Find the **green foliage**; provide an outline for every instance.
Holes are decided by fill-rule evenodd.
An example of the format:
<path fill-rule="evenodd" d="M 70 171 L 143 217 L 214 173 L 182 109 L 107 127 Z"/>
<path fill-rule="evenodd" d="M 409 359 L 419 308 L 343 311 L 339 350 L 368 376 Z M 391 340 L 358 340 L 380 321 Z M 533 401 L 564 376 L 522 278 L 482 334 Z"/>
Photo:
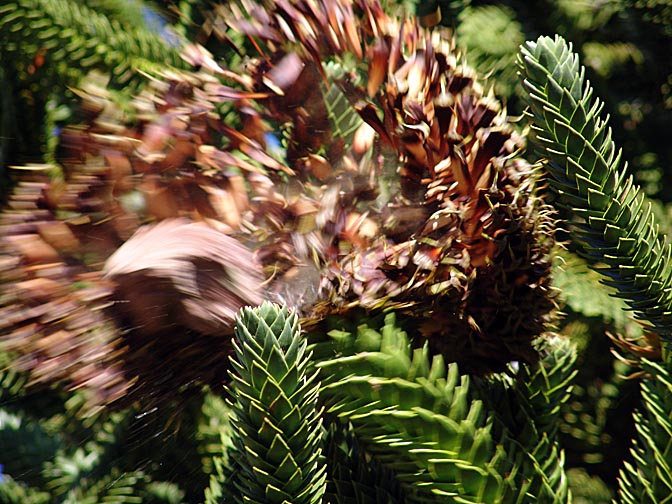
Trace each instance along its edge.
<path fill-rule="evenodd" d="M 626 4 L 642 12 L 643 19 L 651 23 L 660 27 L 667 36 L 672 36 L 672 7 L 668 0 L 626 0 Z"/>
<path fill-rule="evenodd" d="M 21 480 L 31 486 L 40 486 L 45 483 L 45 479 L 40 473 L 38 468 L 42 467 L 49 459 L 55 456 L 61 444 L 57 438 L 51 437 L 39 423 L 31 419 L 25 418 L 20 415 L 11 413 L 4 409 L 0 409 L 0 445 L 5 453 L 11 453 L 15 455 L 4 462 L 4 471 L 11 475 L 21 475 Z"/>
<path fill-rule="evenodd" d="M 415 502 L 433 502 L 438 494 L 446 498 L 459 496 L 465 502 L 495 502 L 503 492 L 504 482 L 493 467 L 500 454 L 496 453 L 481 401 L 469 401 L 470 382 L 468 376 L 460 376 L 456 365 L 449 366 L 447 375 L 443 360 L 438 357 L 431 363 L 426 348 L 412 351 L 407 335 L 395 327 L 393 318 L 389 316 L 380 333 L 366 326 L 360 326 L 355 334 L 332 332 L 332 336 L 345 355 L 318 364 L 324 384 L 322 394 L 329 404 L 328 413 L 335 415 L 343 422 L 351 423 L 360 441 L 383 464 L 396 472 L 407 500 Z"/>
<path fill-rule="evenodd" d="M 430 16 L 437 12 L 440 12 L 440 18 L 443 23 L 449 26 L 453 26 L 458 15 L 471 5 L 471 0 L 424 0 L 422 1 L 415 1 L 415 14 L 419 17 Z"/>
<path fill-rule="evenodd" d="M 650 323 L 667 341 L 670 328 L 670 249 L 658 234 L 653 214 L 644 197 L 620 165 L 620 153 L 616 154 L 607 122 L 599 117 L 603 104 L 597 99 L 592 101 L 592 88 L 584 80 L 584 70 L 579 68 L 578 59 L 564 39 L 542 37 L 535 43 L 527 43 L 521 52 L 520 65 L 525 87 L 529 94 L 535 146 L 549 160 L 546 164 L 552 187 L 560 195 L 559 202 L 574 212 L 572 235 L 583 252 L 618 292 L 641 319 Z M 642 358 L 641 366 L 647 377 L 642 383 L 642 396 L 646 414 L 635 413 L 635 421 L 638 437 L 633 449 L 634 462 L 626 462 L 621 474 L 620 494 L 624 502 L 667 502 L 672 495 L 671 442 L 672 385 L 668 363 L 654 363 Z"/>
<path fill-rule="evenodd" d="M 71 0 L 14 0 L 0 4 L 0 52 L 3 62 L 0 80 L 17 101 L 0 108 L 0 168 L 8 162 L 53 162 L 57 141 L 56 133 L 58 126 L 70 117 L 75 97 L 70 89 L 82 86 L 85 79 L 95 72 L 106 76 L 112 88 L 121 89 L 128 95 L 138 91 L 145 81 L 144 73 L 155 73 L 168 67 L 186 68 L 186 62 L 180 57 L 180 48 L 185 42 L 177 34 L 165 29 L 161 32 L 144 20 L 153 11 L 141 1 L 129 2 L 122 0 L 92 0 L 84 4 Z M 15 139 L 10 144 L 4 139 Z"/>
<path fill-rule="evenodd" d="M 26 394 L 25 388 L 17 392 L 11 386 L 12 381 L 1 380 L 3 402 L 0 408 L 0 443 L 4 453 L 13 453 L 11 457 L 2 457 L 3 473 L 0 478 L 0 502 L 22 503 L 53 502 L 75 503 L 122 502 L 172 503 L 200 501 L 207 479 L 207 473 L 213 471 L 213 453 L 221 453 L 221 427 L 228 412 L 223 406 L 223 399 L 208 393 L 191 401 L 200 409 L 194 416 L 191 405 L 167 405 L 163 414 L 157 411 L 140 411 L 132 406 L 113 413 L 100 414 L 94 423 L 77 418 L 77 394 L 59 398 L 54 392 Z M 170 418 L 179 406 L 180 424 L 174 425 L 175 420 Z M 200 457 L 207 458 L 207 463 L 201 464 Z"/>
<path fill-rule="evenodd" d="M 616 289 L 639 319 L 649 322 L 656 331 L 665 334 L 672 328 L 672 302 L 670 250 L 658 234 L 650 206 L 621 165 L 621 154 L 615 148 L 607 122 L 600 117 L 603 105 L 599 99 L 593 99 L 593 89 L 585 79 L 585 70 L 580 67 L 578 59 L 564 39 L 541 37 L 535 42 L 528 42 L 522 50 L 519 62 L 524 85 L 529 98 L 533 145 L 541 155 L 548 159 L 546 165 L 551 187 L 559 196 L 558 203 L 573 213 L 571 233 L 582 253 L 604 277 L 604 282 Z"/>
<path fill-rule="evenodd" d="M 217 471 L 217 465 L 226 462 L 218 459 L 225 453 L 224 447 L 232 447 L 230 421 L 231 409 L 228 407 L 224 398 L 218 395 L 211 393 L 207 393 L 204 398 L 202 405 L 202 421 L 198 421 L 198 429 L 196 437 L 198 441 L 199 453 L 201 455 L 205 473 L 212 474 Z"/>
<path fill-rule="evenodd" d="M 612 502 L 612 495 L 608 487 L 603 481 L 596 477 L 592 477 L 583 469 L 574 468 L 567 471 L 567 475 L 572 493 L 572 502 L 575 504 L 607 504 Z"/>
<path fill-rule="evenodd" d="M 556 4 L 559 14 L 567 20 L 571 21 L 575 28 L 584 31 L 593 30 L 598 27 L 606 25 L 610 18 L 615 15 L 622 6 L 620 1 L 608 1 L 599 6 L 593 4 L 582 0 L 556 0 Z"/>
<path fill-rule="evenodd" d="M 244 312 L 238 327 L 230 405 L 216 391 L 197 398 L 189 411 L 179 408 L 182 424 L 169 436 L 164 427 L 174 403 L 155 416 L 132 406 L 86 424 L 74 417 L 80 396 L 52 390 L 27 394 L 25 376 L 6 370 L 8 355 L 0 354 L 0 445 L 3 449 L 0 503 L 79 502 L 199 502 L 208 476 L 207 503 L 226 501 L 264 502 L 290 500 L 288 487 L 301 496 L 291 502 L 330 502 L 348 503 L 453 502 L 569 502 L 589 503 L 608 502 L 612 495 L 601 480 L 568 464 L 559 440 L 582 454 L 587 465 L 604 459 L 608 418 L 624 400 L 623 367 L 611 366 L 609 376 L 589 376 L 571 391 L 577 368 L 574 351 L 566 340 L 544 337 L 539 366 L 511 366 L 505 373 L 483 377 L 461 375 L 458 367 L 430 355 L 415 332 L 403 332 L 393 319 L 340 320 L 330 335 L 313 335 L 311 350 L 299 335 L 296 316 L 269 306 Z M 446 24 L 454 25 L 469 62 L 490 75 L 496 90 L 511 97 L 524 89 L 529 95 L 535 149 L 548 161 L 546 167 L 561 204 L 572 213 L 571 232 L 587 262 L 565 252 L 554 276 L 573 318 L 566 330 L 588 345 L 600 319 L 631 335 L 636 332 L 623 311 L 624 302 L 665 337 L 669 335 L 672 296 L 670 250 L 656 231 L 654 214 L 665 215 L 666 208 L 651 209 L 620 161 L 602 108 L 568 44 L 545 37 L 526 45 L 521 57 L 522 84 L 513 78 L 512 55 L 532 26 L 530 11 L 495 5 L 470 6 L 464 1 L 423 2 L 424 15 L 441 6 Z M 92 69 L 111 75 L 111 85 L 134 91 L 143 79 L 138 74 L 165 65 L 183 66 L 176 49 L 157 30 L 137 21 L 146 5 L 141 1 L 91 0 L 83 6 L 70 0 L 17 0 L 0 6 L 3 65 L 1 72 L 0 165 L 6 161 L 9 139 L 32 135 L 36 144 L 45 145 L 50 131 L 69 116 L 65 86 L 78 86 Z M 611 1 L 598 11 L 590 2 L 561 0 L 539 4 L 554 13 L 545 21 L 572 35 L 588 67 L 600 80 L 621 75 L 626 68 L 651 68 L 651 49 L 641 38 L 641 20 L 668 35 L 670 12 L 667 2 Z M 672 381 L 669 364 L 641 361 L 647 376 L 642 385 L 643 410 L 635 415 L 638 439 L 621 473 L 620 496 L 623 502 L 667 502 L 672 494 Z M 362 120 L 352 113 L 339 86 L 323 87 L 334 137 L 347 143 Z M 201 37 L 206 30 L 204 1 L 186 0 L 179 4 L 179 32 Z M 609 94 L 607 103 L 640 125 L 648 108 Z M 665 186 L 653 151 L 637 157 L 637 165 L 651 168 L 651 194 Z M 18 132 L 17 119 L 30 107 L 43 115 L 34 120 L 48 135 Z M 601 37 L 615 22 L 617 12 L 631 24 L 632 40 Z M 327 65 L 330 78 L 339 79 L 343 68 Z M 587 352 L 578 366 L 596 366 Z M 659 89 L 667 100 L 672 79 Z M 243 50 L 230 63 L 245 60 Z M 595 286 L 600 274 L 606 286 Z M 13 101 L 16 94 L 29 105 Z"/>
<path fill-rule="evenodd" d="M 0 353 L 0 404 L 2 404 L 9 400 L 22 394 L 27 384 L 28 380 L 27 376 L 14 370 L 9 367 L 12 356 L 5 353 Z"/>
<path fill-rule="evenodd" d="M 264 303 L 258 309 L 244 308 L 239 318 L 235 332 L 231 396 L 233 439 L 234 451 L 229 455 L 233 460 L 233 481 L 236 491 L 235 502 L 280 503 L 320 503 L 325 487 L 325 466 L 322 453 L 322 430 L 320 412 L 317 406 L 319 384 L 308 369 L 310 353 L 306 353 L 307 342 L 300 335 L 297 315 L 270 303 Z"/>
<path fill-rule="evenodd" d="M 343 67 L 335 62 L 329 62 L 324 65 L 330 86 L 323 86 L 324 102 L 327 108 L 327 112 L 330 122 L 332 134 L 346 148 L 352 144 L 352 140 L 357 129 L 363 122 L 360 116 L 352 106 L 342 88 L 334 83 L 343 78 L 345 73 Z"/>
<path fill-rule="evenodd" d="M 641 366 L 649 375 L 642 383 L 642 392 L 644 403 L 644 411 L 634 414 L 638 437 L 632 450 L 634 459 L 632 463 L 626 462 L 620 480 L 620 495 L 623 503 L 668 503 L 672 501 L 672 415 L 672 375 L 669 364 L 656 363 L 643 360 Z"/>
<path fill-rule="evenodd" d="M 6 3 L 0 9 L 0 26 L 2 30 L 3 52 L 21 58 L 20 69 L 30 72 L 29 61 L 41 52 L 47 65 L 54 70 L 53 74 L 67 84 L 74 85 L 92 69 L 111 73 L 114 84 L 125 85 L 140 71 L 151 71 L 162 65 L 183 66 L 178 50 L 146 28 L 142 22 L 123 25 L 118 21 L 72 0 L 18 0 Z"/>
<path fill-rule="evenodd" d="M 561 326 L 562 333 L 572 340 L 577 346 L 578 356 L 577 365 L 579 372 L 570 399 L 563 408 L 559 424 L 561 444 L 565 450 L 567 467 L 576 469 L 584 467 L 608 482 L 615 481 L 623 459 L 627 454 L 630 446 L 629 439 L 634 433 L 631 416 L 633 404 L 638 396 L 638 383 L 634 380 L 626 380 L 625 377 L 638 371 L 610 354 L 610 340 L 604 337 L 604 333 L 621 334 L 630 340 L 642 337 L 642 327 L 628 316 L 623 300 L 612 295 L 614 290 L 600 283 L 600 274 L 590 269 L 585 260 L 565 250 L 558 250 L 554 274 L 554 285 L 558 289 L 563 309 L 567 314 Z M 576 500 L 576 493 L 572 485 L 572 491 Z"/>
<path fill-rule="evenodd" d="M 328 465 L 328 484 L 324 501 L 342 504 L 363 504 L 367 503 L 388 504 L 399 504 L 403 502 L 403 494 L 393 472 L 376 460 L 371 460 L 368 454 L 360 445 L 357 439 L 352 425 L 335 422 L 329 425 L 326 441 L 326 445 Z"/>
<path fill-rule="evenodd" d="M 473 387 L 470 377 L 460 374 L 456 364 L 445 365 L 441 356 L 430 357 L 426 347 L 413 349 L 406 333 L 396 326 L 393 315 L 388 315 L 380 331 L 363 324 L 353 331 L 335 329 L 329 333 L 330 340 L 317 343 L 315 349 L 323 383 L 321 394 L 328 406 L 328 413 L 351 427 L 361 445 L 383 466 L 394 471 L 406 502 L 504 502 L 522 502 L 533 498 L 546 502 L 566 502 L 567 484 L 562 465 L 562 456 L 555 439 L 555 429 L 560 407 L 566 400 L 573 375 L 574 350 L 564 341 L 549 343 L 548 353 L 536 370 L 522 365 L 515 380 L 503 374 L 477 382 L 479 386 Z M 328 348 L 337 351 L 337 358 L 319 358 L 329 354 Z"/>
<path fill-rule="evenodd" d="M 50 496 L 48 492 L 42 491 L 29 487 L 22 483 L 15 481 L 11 476 L 3 474 L 0 481 L 0 501 L 4 504 L 46 504 L 50 502 Z"/>
<path fill-rule="evenodd" d="M 515 419 L 515 427 L 524 426 L 518 438 L 524 440 L 527 453 L 528 449 L 535 458 L 534 463 L 542 466 L 544 478 L 537 484 L 541 487 L 537 490 L 532 487 L 533 495 L 543 496 L 547 492 L 546 497 L 564 501 L 567 495 L 567 484 L 564 473 L 563 456 L 556 441 L 558 424 L 561 408 L 569 399 L 572 382 L 578 371 L 574 367 L 576 356 L 573 346 L 568 340 L 560 338 L 545 340 L 542 350 L 545 355 L 540 364 L 535 370 L 529 366 L 523 366 L 517 378 L 515 389 L 520 410 Z"/>
<path fill-rule="evenodd" d="M 640 66 L 644 61 L 644 56 L 634 43 L 628 42 L 616 42 L 607 44 L 595 42 L 586 42 L 583 46 L 583 52 L 585 63 L 592 68 L 599 74 L 604 77 L 611 76 L 615 68 L 620 67 L 631 61 Z"/>
<path fill-rule="evenodd" d="M 616 471 L 620 468 L 620 461 L 628 445 L 629 422 L 627 416 L 629 412 L 619 411 L 628 395 L 635 395 L 637 384 L 633 381 L 626 382 L 624 375 L 632 371 L 627 365 L 618 360 L 610 361 L 614 364 L 613 372 L 610 376 L 600 370 L 589 370 L 585 363 L 590 361 L 582 358 L 581 378 L 576 380 L 583 385 L 575 385 L 572 391 L 572 396 L 563 409 L 559 424 L 561 444 L 567 450 L 568 466 L 573 467 L 585 466 L 594 468 L 598 466 L 604 468 L 604 473 Z"/>
<path fill-rule="evenodd" d="M 469 63 L 489 77 L 489 81 L 493 83 L 498 96 L 508 97 L 519 93 L 519 84 L 516 78 L 515 61 L 519 46 L 526 40 L 520 22 L 516 19 L 515 14 L 509 7 L 497 5 L 469 6 L 459 13 L 459 23 L 456 30 L 457 42 L 462 50 L 466 53 Z"/>
<path fill-rule="evenodd" d="M 641 335 L 641 327 L 637 324 L 631 322 L 626 311 L 627 306 L 621 298 L 614 296 L 614 289 L 600 283 L 601 277 L 599 273 L 591 269 L 586 261 L 577 255 L 565 250 L 558 248 L 555 255 L 556 259 L 554 266 L 554 286 L 558 289 L 561 300 L 569 309 L 586 317 L 599 317 L 603 322 L 612 324 L 617 331 L 626 333 L 632 337 Z"/>
<path fill-rule="evenodd" d="M 565 473 L 564 456 L 557 441 L 557 427 L 562 408 L 570 396 L 571 384 L 576 374 L 574 366 L 576 355 L 572 344 L 564 338 L 550 338 L 544 342 L 541 351 L 545 355 L 536 368 L 522 366 L 515 377 L 504 375 L 495 376 L 487 382 L 486 404 L 495 417 L 498 436 L 507 453 L 505 460 L 509 463 L 499 470 L 504 474 L 509 474 L 516 490 L 507 502 L 567 502 L 569 495 L 568 483 Z"/>

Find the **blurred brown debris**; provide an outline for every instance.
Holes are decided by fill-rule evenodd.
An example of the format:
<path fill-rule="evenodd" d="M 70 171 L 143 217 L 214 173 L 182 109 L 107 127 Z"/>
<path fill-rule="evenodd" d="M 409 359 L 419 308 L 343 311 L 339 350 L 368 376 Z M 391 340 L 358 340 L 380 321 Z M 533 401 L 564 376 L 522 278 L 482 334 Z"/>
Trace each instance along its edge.
<path fill-rule="evenodd" d="M 0 313 L 3 347 L 17 354 L 17 364 L 42 382 L 63 381 L 90 391 L 92 404 L 103 404 L 144 392 L 161 394 L 193 383 L 220 384 L 225 380 L 233 315 L 240 306 L 269 298 L 289 303 L 302 314 L 304 326 L 315 328 L 330 314 L 345 316 L 355 308 L 371 312 L 393 309 L 402 317 L 414 320 L 422 342 L 473 372 L 499 371 L 510 360 L 536 361 L 533 340 L 546 329 L 556 305 L 549 284 L 553 223 L 547 207 L 536 194 L 534 169 L 518 155 L 525 146 L 497 99 L 479 84 L 473 71 L 461 60 L 449 35 L 438 28 L 428 32 L 414 21 L 388 18 L 377 1 L 320 0 L 272 1 L 261 5 L 246 0 L 217 7 L 212 30 L 227 42 L 227 30 L 241 30 L 261 52 L 250 56 L 243 68 L 223 68 L 196 45 L 185 56 L 201 69 L 196 73 L 165 71 L 134 101 L 135 119 L 124 118 L 99 86 L 79 91 L 90 121 L 65 129 L 61 141 L 62 178 L 38 173 L 20 183 L 2 216 L 2 299 Z M 359 125 L 351 135 L 340 134 L 332 97 L 340 96 Z"/>

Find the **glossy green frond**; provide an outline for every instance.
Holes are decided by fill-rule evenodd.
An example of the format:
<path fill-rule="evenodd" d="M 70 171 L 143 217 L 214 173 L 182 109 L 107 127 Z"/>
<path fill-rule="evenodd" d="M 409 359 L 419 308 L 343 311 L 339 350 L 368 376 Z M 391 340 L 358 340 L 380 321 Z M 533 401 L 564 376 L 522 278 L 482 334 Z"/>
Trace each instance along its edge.
<path fill-rule="evenodd" d="M 270 303 L 265 303 L 258 308 L 245 308 L 239 316 L 235 332 L 231 396 L 233 437 L 234 451 L 229 454 L 237 470 L 232 481 L 235 486 L 234 498 L 236 502 L 279 503 L 319 503 L 324 493 L 326 476 L 322 445 L 321 413 L 317 404 L 319 384 L 314 373 L 309 372 L 309 355 L 306 351 L 306 341 L 301 337 L 297 315 Z"/>
<path fill-rule="evenodd" d="M 585 78 L 585 69 L 580 66 L 578 57 L 561 37 L 541 37 L 535 42 L 526 43 L 519 56 L 519 65 L 528 100 L 531 120 L 531 140 L 536 150 L 549 161 L 545 164 L 551 187 L 558 195 L 558 203 L 573 212 L 571 236 L 581 246 L 581 251 L 602 275 L 606 284 L 613 286 L 639 319 L 649 322 L 658 333 L 668 334 L 672 326 L 672 276 L 671 249 L 659 236 L 653 213 L 643 194 L 626 174 L 625 167 L 611 137 L 608 120 L 601 117 L 603 103 L 593 96 L 593 89 Z"/>
<path fill-rule="evenodd" d="M 672 502 L 672 375 L 669 364 L 655 363 L 642 359 L 641 366 L 649 375 L 642 383 L 642 396 L 644 403 L 644 410 L 635 414 L 635 421 L 638 437 L 632 450 L 633 460 L 625 463 L 619 483 L 621 501 L 626 504 L 644 503 L 659 504 Z"/>

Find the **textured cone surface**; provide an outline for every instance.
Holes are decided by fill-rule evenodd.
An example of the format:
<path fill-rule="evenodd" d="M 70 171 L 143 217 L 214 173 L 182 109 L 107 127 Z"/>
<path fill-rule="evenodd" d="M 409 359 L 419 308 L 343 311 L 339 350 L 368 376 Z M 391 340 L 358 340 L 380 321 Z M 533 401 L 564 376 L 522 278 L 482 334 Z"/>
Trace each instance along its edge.
<path fill-rule="evenodd" d="M 189 47 L 187 58 L 202 69 L 196 73 L 167 72 L 133 102 L 135 122 L 126 121 L 103 90 L 90 87 L 80 93 L 90 122 L 64 130 L 61 141 L 62 180 L 44 178 L 19 185 L 3 216 L 3 313 L 22 313 L 21 317 L 3 317 L 3 341 L 38 378 L 88 384 L 103 403 L 116 399 L 127 389 L 193 381 L 191 371 L 216 386 L 223 370 L 207 371 L 230 350 L 221 337 L 232 330 L 229 313 L 265 298 L 285 301 L 296 308 L 308 328 L 331 314 L 396 309 L 412 322 L 434 351 L 463 364 L 465 371 L 489 372 L 512 360 L 536 360 L 531 340 L 543 331 L 554 305 L 548 284 L 552 227 L 546 208 L 536 195 L 531 167 L 515 155 L 524 142 L 511 128 L 499 103 L 475 81 L 475 76 L 454 52 L 452 42 L 439 30 L 429 33 L 411 21 L 400 22 L 385 15 L 377 2 L 311 1 L 256 3 L 219 7 L 217 20 L 252 36 L 263 54 L 241 68 L 223 69 L 203 50 Z M 152 225 L 157 249 L 162 248 L 160 234 L 181 225 L 187 218 L 198 235 L 219 232 L 210 251 L 197 245 L 160 256 L 153 265 L 143 255 L 141 226 Z M 47 361 L 33 342 L 55 333 L 67 343 Z M 74 329 L 60 305 L 73 296 L 85 320 Z M 84 346 L 105 365 L 82 366 L 70 349 Z M 132 301 L 137 288 L 153 293 L 145 318 Z M 57 282 L 37 296 L 23 293 L 44 277 Z M 166 271 L 163 261 L 178 265 L 178 271 Z M 85 285 L 97 292 L 94 298 L 79 289 Z M 26 309 L 57 310 L 49 316 Z M 214 300 L 225 291 L 227 302 Z M 158 361 L 163 379 L 156 381 Z"/>
<path fill-rule="evenodd" d="M 396 308 L 418 318 L 419 329 L 435 349 L 475 371 L 493 370 L 511 359 L 536 360 L 530 341 L 544 329 L 554 305 L 548 283 L 553 226 L 546 207 L 535 195 L 532 168 L 515 154 L 525 143 L 512 129 L 500 104 L 476 82 L 474 72 L 460 61 L 447 34 L 436 31 L 431 34 L 410 21 L 402 22 L 387 17 L 374 2 L 322 2 L 275 3 L 269 14 L 234 23 L 240 30 L 265 42 L 265 57 L 252 72 L 256 91 L 269 93 L 269 106 L 294 122 L 288 133 L 288 158 L 302 169 L 304 194 L 315 194 L 315 180 L 301 163 L 315 153 L 316 136 L 306 132 L 302 115 L 311 110 L 314 120 L 322 110 L 315 95 L 325 74 L 323 60 L 355 56 L 358 78 L 347 75 L 329 81 L 340 88 L 367 125 L 372 139 L 367 144 L 364 134 L 355 135 L 351 150 L 339 150 L 340 144 L 327 140 L 329 130 L 320 123 L 320 142 L 332 171 L 316 220 L 328 233 L 317 305 L 306 311 L 317 318 L 333 312 L 344 313 L 356 306 L 371 310 Z M 295 44 L 277 44 L 287 24 L 301 43 L 298 51 Z M 280 71 L 290 64 L 302 70 L 291 77 Z M 297 63 L 297 55 L 305 62 L 302 68 Z"/>
<path fill-rule="evenodd" d="M 209 227 L 182 219 L 166 219 L 160 225 L 143 227 L 124 243 L 117 230 L 103 221 L 96 229 L 93 213 L 84 212 L 64 221 L 56 218 L 66 197 L 53 206 L 48 195 L 56 184 L 47 182 L 24 182 L 19 185 L 10 203 L 14 208 L 3 212 L 0 223 L 3 229 L 2 252 L 4 284 L 1 309 L 2 348 L 17 355 L 15 367 L 32 371 L 32 382 L 49 383 L 62 379 L 88 392 L 91 407 L 120 399 L 131 390 L 136 394 L 157 393 L 164 388 L 169 395 L 177 385 L 196 380 L 214 385 L 221 384 L 226 378 L 226 370 L 217 364 L 229 354 L 228 336 L 232 333 L 234 315 L 241 306 L 260 303 L 261 272 L 250 252 L 236 241 Z M 101 259 L 116 249 L 105 265 Z M 175 358 L 184 359 L 181 369 Z"/>

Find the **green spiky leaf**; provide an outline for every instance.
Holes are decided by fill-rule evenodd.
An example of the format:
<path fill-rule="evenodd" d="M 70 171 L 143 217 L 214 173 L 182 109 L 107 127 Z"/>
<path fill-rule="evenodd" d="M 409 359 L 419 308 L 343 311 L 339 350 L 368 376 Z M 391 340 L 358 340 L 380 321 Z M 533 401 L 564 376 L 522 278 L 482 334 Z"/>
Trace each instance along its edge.
<path fill-rule="evenodd" d="M 532 496 L 560 503 L 567 500 L 567 483 L 563 467 L 564 459 L 555 439 L 555 429 L 549 427 L 558 419 L 559 406 L 566 401 L 574 372 L 574 352 L 570 345 L 553 344 L 545 350 L 546 356 L 538 368 L 521 367 L 519 382 L 503 376 L 482 382 L 475 389 L 469 376 L 460 376 L 457 364 L 446 366 L 441 357 L 430 357 L 427 348 L 412 349 L 407 335 L 396 326 L 394 316 L 390 314 L 379 331 L 362 324 L 355 332 L 336 330 L 330 333 L 339 354 L 335 357 L 328 356 L 329 341 L 315 344 L 315 354 L 326 357 L 318 362 L 323 382 L 321 396 L 328 404 L 328 413 L 351 427 L 358 442 L 384 470 L 392 472 L 405 498 L 417 502 L 497 502 L 515 502 L 519 498 L 528 499 Z"/>
<path fill-rule="evenodd" d="M 237 469 L 227 483 L 235 489 L 228 489 L 236 502 L 293 503 L 312 503 L 320 501 L 325 490 L 325 466 L 322 454 L 322 437 L 321 416 L 317 404 L 319 384 L 308 370 L 310 355 L 306 350 L 307 343 L 301 336 L 297 315 L 270 303 L 265 303 L 256 309 L 244 308 L 239 316 L 235 331 L 233 366 L 230 404 L 234 412 L 232 419 L 234 449 L 228 454 Z"/>
<path fill-rule="evenodd" d="M 642 396 L 644 403 L 643 411 L 635 413 L 635 423 L 637 431 L 637 438 L 632 449 L 633 461 L 625 463 L 619 482 L 619 491 L 622 502 L 627 504 L 642 503 L 672 503 L 672 375 L 670 365 L 642 360 L 642 368 L 649 374 L 642 383 Z"/>
<path fill-rule="evenodd" d="M 546 167 L 552 189 L 559 194 L 558 202 L 573 213 L 571 233 L 574 240 L 580 245 L 582 253 L 603 276 L 606 284 L 614 287 L 639 319 L 651 324 L 655 330 L 668 338 L 672 324 L 672 277 L 671 248 L 660 238 L 653 213 L 643 194 L 626 175 L 626 167 L 611 138 L 608 120 L 601 117 L 603 103 L 593 96 L 593 89 L 585 78 L 585 72 L 571 46 L 560 37 L 541 37 L 535 42 L 528 42 L 521 50 L 518 62 L 529 105 L 533 146 L 547 160 Z"/>

